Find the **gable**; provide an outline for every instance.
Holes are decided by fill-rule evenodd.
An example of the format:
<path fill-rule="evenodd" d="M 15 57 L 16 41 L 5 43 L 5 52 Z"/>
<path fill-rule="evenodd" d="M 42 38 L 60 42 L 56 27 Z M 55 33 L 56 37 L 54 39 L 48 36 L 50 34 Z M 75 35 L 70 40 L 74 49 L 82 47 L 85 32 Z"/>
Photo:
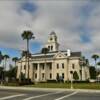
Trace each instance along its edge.
<path fill-rule="evenodd" d="M 55 54 L 54 58 L 58 59 L 61 58 L 67 58 L 67 56 L 61 52 L 57 52 L 59 53 Z"/>

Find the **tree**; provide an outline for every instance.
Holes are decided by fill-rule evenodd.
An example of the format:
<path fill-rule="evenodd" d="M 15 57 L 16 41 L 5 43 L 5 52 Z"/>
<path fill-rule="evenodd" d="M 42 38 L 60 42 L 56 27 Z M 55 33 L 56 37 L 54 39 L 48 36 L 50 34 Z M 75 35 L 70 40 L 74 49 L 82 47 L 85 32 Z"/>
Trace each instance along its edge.
<path fill-rule="evenodd" d="M 100 66 L 100 62 L 98 62 L 97 65 Z M 98 70 L 97 76 L 100 72 Z"/>
<path fill-rule="evenodd" d="M 29 78 L 29 54 L 28 56 L 29 52 L 29 40 L 34 39 L 35 38 L 33 33 L 29 30 L 25 30 L 22 34 L 21 37 L 22 35 L 23 40 L 27 40 L 27 50 L 28 54 L 27 52 L 27 57 L 26 57 L 28 60 L 28 80 Z"/>
<path fill-rule="evenodd" d="M 49 51 L 49 49 L 47 48 L 42 48 L 41 53 L 43 53 L 45 56 L 45 70 L 46 68 L 46 55 Z"/>
<path fill-rule="evenodd" d="M 3 67 L 0 67 L 0 80 L 2 80 L 3 76 Z"/>
<path fill-rule="evenodd" d="M 93 60 L 94 58 L 95 64 L 95 68 L 97 64 L 97 59 L 99 59 L 99 56 L 97 54 L 93 54 L 95 55 L 92 55 Z"/>
<path fill-rule="evenodd" d="M 79 78 L 77 71 L 74 71 L 73 75 L 73 79 L 76 80 L 80 79 Z"/>
<path fill-rule="evenodd" d="M 90 66 L 89 70 L 90 74 L 90 78 L 92 79 L 96 79 L 96 70 L 94 66 Z"/>
<path fill-rule="evenodd" d="M 1 51 L 0 52 L 0 64 L 2 62 L 2 58 L 3 58 Z"/>
<path fill-rule="evenodd" d="M 13 61 L 15 62 L 15 68 L 16 66 L 16 62 L 18 61 L 18 57 L 13 57 L 12 60 Z"/>
<path fill-rule="evenodd" d="M 8 67 L 10 67 L 8 71 L 6 71 L 6 76 L 10 79 L 8 80 L 12 80 L 12 78 L 16 79 L 17 67 L 13 67 L 10 63 L 10 66 Z"/>
<path fill-rule="evenodd" d="M 95 62 L 95 67 L 97 71 L 97 61 L 99 58 L 100 57 L 96 54 L 92 55 L 92 57 L 93 58 Z M 96 74 L 97 76 L 97 72 L 96 70 Z"/>

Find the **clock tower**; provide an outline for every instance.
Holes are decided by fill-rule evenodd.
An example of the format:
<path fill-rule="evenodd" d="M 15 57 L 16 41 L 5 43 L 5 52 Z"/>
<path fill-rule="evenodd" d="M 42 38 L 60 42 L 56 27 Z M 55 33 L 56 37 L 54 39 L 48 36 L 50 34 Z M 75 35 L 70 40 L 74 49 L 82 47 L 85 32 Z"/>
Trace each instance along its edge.
<path fill-rule="evenodd" d="M 56 33 L 54 32 L 55 31 L 51 32 L 48 38 L 48 41 L 45 47 L 49 49 L 49 52 L 58 51 L 59 49 L 59 45 L 57 39 Z"/>

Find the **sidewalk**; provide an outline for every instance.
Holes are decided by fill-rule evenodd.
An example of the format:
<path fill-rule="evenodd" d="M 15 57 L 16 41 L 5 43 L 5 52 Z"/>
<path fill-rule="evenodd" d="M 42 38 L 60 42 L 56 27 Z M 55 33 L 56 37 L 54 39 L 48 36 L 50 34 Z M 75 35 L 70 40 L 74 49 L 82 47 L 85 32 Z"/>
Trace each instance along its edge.
<path fill-rule="evenodd" d="M 0 86 L 0 89 L 7 89 L 20 90 L 25 90 L 34 91 L 32 90 L 39 91 L 72 91 L 85 92 L 94 93 L 92 92 L 100 93 L 100 90 L 96 90 L 88 89 L 68 89 L 54 88 L 39 88 L 29 87 L 25 87 L 17 86 L 19 87 L 6 86 Z"/>

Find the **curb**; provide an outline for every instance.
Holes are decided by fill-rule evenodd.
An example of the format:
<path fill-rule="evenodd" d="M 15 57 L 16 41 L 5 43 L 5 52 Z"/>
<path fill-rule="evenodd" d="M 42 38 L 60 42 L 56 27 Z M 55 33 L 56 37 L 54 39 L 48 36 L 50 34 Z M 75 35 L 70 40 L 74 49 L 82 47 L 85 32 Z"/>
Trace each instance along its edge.
<path fill-rule="evenodd" d="M 4 86 L 0 86 L 0 89 L 4 89 L 17 90 L 25 90 L 34 91 L 32 90 L 39 91 L 52 91 L 50 92 L 55 91 L 72 91 L 83 92 L 94 93 L 92 92 L 99 93 L 100 93 L 100 90 L 96 90 L 86 89 L 68 89 L 54 88 L 41 88 L 27 87 L 18 87 Z"/>

